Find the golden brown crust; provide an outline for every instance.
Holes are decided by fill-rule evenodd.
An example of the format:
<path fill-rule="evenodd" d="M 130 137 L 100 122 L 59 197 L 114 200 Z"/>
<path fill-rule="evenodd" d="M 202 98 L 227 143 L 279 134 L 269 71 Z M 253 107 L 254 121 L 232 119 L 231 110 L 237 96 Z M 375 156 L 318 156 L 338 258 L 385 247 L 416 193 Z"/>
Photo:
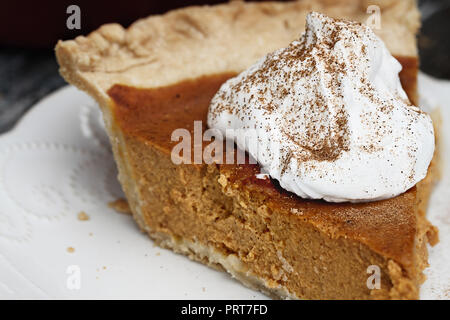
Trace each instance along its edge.
<path fill-rule="evenodd" d="M 286 45 L 298 37 L 304 31 L 305 15 L 314 9 L 332 16 L 365 22 L 370 15 L 366 12 L 369 1 L 342 0 L 338 1 L 322 0 L 304 0 L 290 3 L 249 3 L 237 2 L 214 6 L 191 7 L 175 10 L 163 15 L 153 16 L 139 20 L 126 29 L 117 24 L 104 25 L 86 37 L 78 37 L 74 40 L 60 41 L 55 48 L 62 75 L 71 82 L 86 89 L 95 96 L 106 99 L 104 92 L 116 83 L 144 87 L 153 87 L 175 83 L 183 79 L 209 74 L 241 71 L 265 54 Z M 377 1 L 381 9 L 381 28 L 376 31 L 384 41 L 393 55 L 417 57 L 415 34 L 419 27 L 419 14 L 413 0 L 391 1 Z"/>

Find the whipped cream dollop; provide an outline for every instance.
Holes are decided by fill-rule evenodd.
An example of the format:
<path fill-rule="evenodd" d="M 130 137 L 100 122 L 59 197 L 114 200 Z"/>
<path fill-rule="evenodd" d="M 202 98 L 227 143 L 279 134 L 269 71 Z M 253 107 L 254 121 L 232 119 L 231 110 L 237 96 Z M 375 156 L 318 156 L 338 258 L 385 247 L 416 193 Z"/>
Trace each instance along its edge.
<path fill-rule="evenodd" d="M 389 52 L 383 43 L 370 28 L 359 23 L 333 19 L 313 11 L 306 17 L 306 30 L 299 40 L 293 42 L 287 47 L 269 54 L 245 71 L 224 83 L 211 102 L 208 115 L 208 126 L 221 132 L 226 138 L 234 140 L 239 148 L 246 150 L 260 164 L 262 171 L 279 181 L 281 187 L 303 198 L 322 199 L 332 202 L 350 201 L 354 202 L 380 200 L 396 196 L 406 191 L 426 176 L 434 150 L 434 132 L 430 117 L 410 102 L 399 81 L 400 64 Z"/>

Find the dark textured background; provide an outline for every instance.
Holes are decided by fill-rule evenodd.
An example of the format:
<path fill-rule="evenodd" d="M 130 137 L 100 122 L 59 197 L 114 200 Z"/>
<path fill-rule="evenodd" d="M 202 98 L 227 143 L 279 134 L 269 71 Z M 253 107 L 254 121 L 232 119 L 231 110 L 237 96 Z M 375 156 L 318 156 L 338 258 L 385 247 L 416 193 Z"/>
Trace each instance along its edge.
<path fill-rule="evenodd" d="M 196 4 L 226 2 L 218 0 L 203 1 L 199 0 L 191 1 L 176 0 L 172 1 L 143 1 L 133 0 L 121 1 L 69 1 L 64 0 L 54 1 L 29 1 L 25 2 L 17 0 L 0 4 L 0 133 L 11 129 L 23 113 L 45 95 L 66 84 L 58 73 L 53 51 L 53 47 L 57 39 L 68 39 L 88 32 L 107 22 L 120 22 L 125 27 L 138 18 L 151 14 L 162 13 L 170 9 L 187 5 Z M 422 70 L 436 77 L 450 79 L 450 0 L 420 0 L 419 4 L 422 14 L 422 30 L 419 36 L 419 46 Z M 67 30 L 66 25 L 67 14 L 65 9 L 71 4 L 78 4 L 81 9 L 81 30 Z"/>

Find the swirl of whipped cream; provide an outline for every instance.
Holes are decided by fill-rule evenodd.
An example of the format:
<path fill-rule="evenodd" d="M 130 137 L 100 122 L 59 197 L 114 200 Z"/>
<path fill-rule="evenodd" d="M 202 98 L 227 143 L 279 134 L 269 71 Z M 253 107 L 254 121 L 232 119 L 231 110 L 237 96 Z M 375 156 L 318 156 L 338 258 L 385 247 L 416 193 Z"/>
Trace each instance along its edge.
<path fill-rule="evenodd" d="M 224 83 L 211 102 L 208 115 L 208 126 L 218 130 L 257 160 L 263 171 L 279 182 L 281 187 L 303 198 L 322 199 L 332 202 L 350 201 L 354 202 L 379 200 L 396 196 L 406 191 L 426 176 L 428 167 L 434 153 L 434 132 L 430 117 L 409 102 L 399 80 L 400 64 L 388 51 L 381 39 L 376 36 L 370 28 L 359 23 L 333 19 L 313 11 L 306 17 L 306 30 L 299 40 L 293 42 L 287 47 L 267 55 L 245 71 Z"/>

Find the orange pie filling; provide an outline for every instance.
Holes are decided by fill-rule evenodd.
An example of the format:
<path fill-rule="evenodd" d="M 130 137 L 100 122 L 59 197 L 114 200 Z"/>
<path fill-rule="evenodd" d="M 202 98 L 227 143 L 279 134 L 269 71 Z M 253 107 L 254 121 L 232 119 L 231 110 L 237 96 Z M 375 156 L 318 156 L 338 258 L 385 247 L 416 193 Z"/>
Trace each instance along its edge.
<path fill-rule="evenodd" d="M 260 172 L 258 164 L 199 164 L 174 164 L 171 160 L 171 150 L 179 142 L 171 140 L 171 133 L 180 127 L 194 133 L 194 120 L 202 121 L 204 131 L 209 103 L 221 84 L 235 74 L 221 74 L 202 77 L 159 88 L 141 89 L 116 84 L 107 92 L 114 103 L 113 111 L 114 123 L 122 133 L 126 150 L 120 150 L 128 160 L 128 171 L 136 183 L 140 200 L 130 199 L 132 207 L 141 207 L 140 215 L 145 221 L 139 225 L 148 227 L 149 234 L 164 247 L 166 234 L 178 241 L 189 241 L 192 246 L 201 245 L 206 254 L 188 253 L 193 247 L 187 246 L 185 253 L 196 259 L 219 267 L 225 262 L 234 265 L 236 278 L 248 279 L 254 276 L 264 281 L 247 284 L 273 293 L 279 290 L 287 290 L 284 295 L 300 298 L 317 299 L 418 298 L 418 286 L 423 280 L 422 273 L 427 261 L 426 243 L 437 242 L 436 231 L 425 218 L 426 206 L 434 177 L 435 163 L 431 164 L 427 178 L 406 192 L 392 199 L 363 203 L 329 203 L 318 200 L 304 200 L 293 194 L 280 189 L 274 181 L 255 177 Z M 412 102 L 416 103 L 417 59 L 397 57 L 403 67 L 400 76 L 402 85 Z M 381 288 L 368 288 L 368 267 L 377 265 L 381 272 Z M 219 257 L 211 260 L 211 252 Z"/>

